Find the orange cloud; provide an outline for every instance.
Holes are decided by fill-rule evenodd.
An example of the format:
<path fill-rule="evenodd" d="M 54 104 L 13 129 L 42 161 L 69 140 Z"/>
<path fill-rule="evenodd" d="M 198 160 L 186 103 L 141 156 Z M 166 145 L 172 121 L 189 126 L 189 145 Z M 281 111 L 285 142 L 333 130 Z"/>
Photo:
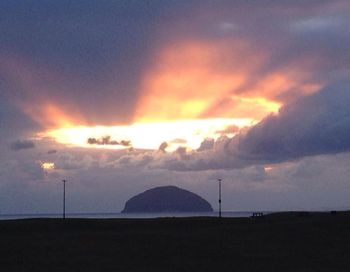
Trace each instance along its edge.
<path fill-rule="evenodd" d="M 283 68 L 270 68 L 271 71 L 263 72 L 272 55 L 242 40 L 228 38 L 213 41 L 203 40 L 190 40 L 180 41 L 165 45 L 154 55 L 147 71 L 143 74 L 140 86 L 138 102 L 134 111 L 133 123 L 221 118 L 245 118 L 259 121 L 271 112 L 277 112 L 283 103 L 301 95 L 306 95 L 317 91 L 322 87 L 321 83 L 309 80 L 315 60 L 304 58 L 297 59 L 291 64 Z M 70 87 L 64 87 L 68 80 L 52 74 L 48 69 L 39 68 L 24 61 L 17 57 L 2 57 L 0 68 L 16 85 L 16 93 L 12 94 L 15 104 L 45 129 L 90 125 L 103 125 L 105 120 L 104 116 L 113 116 L 108 124 L 117 125 L 118 115 L 113 113 L 113 96 L 98 96 L 99 103 L 107 106 L 98 111 L 89 110 L 89 105 L 93 104 L 88 99 L 82 102 L 84 91 L 76 92 L 80 95 L 69 96 L 69 88 L 74 88 L 74 84 Z"/>
<path fill-rule="evenodd" d="M 233 46 L 223 42 L 213 42 L 209 43 L 193 42 L 186 42 L 173 45 L 163 50 L 157 58 L 154 66 L 145 76 L 140 98 L 136 112 L 136 120 L 150 121 L 176 119 L 185 119 L 198 118 L 209 107 L 219 99 L 230 95 L 231 91 L 241 86 L 247 79 L 248 73 L 258 65 L 265 58 L 260 54 L 256 53 L 256 55 L 245 58 L 247 54 L 247 44 L 242 42 L 238 42 Z"/>
<path fill-rule="evenodd" d="M 322 86 L 322 83 L 311 82 L 307 81 L 310 76 L 309 74 L 302 65 L 289 67 L 283 70 L 273 71 L 265 75 L 260 76 L 255 82 L 252 86 L 250 86 L 244 90 L 244 95 L 251 97 L 255 97 L 261 95 L 266 99 L 283 101 L 282 96 L 288 92 L 294 92 L 294 96 L 299 96 L 308 95 L 319 90 Z"/>
<path fill-rule="evenodd" d="M 312 72 L 306 71 L 309 60 L 298 60 L 283 69 L 262 72 L 272 53 L 260 51 L 244 42 L 235 40 L 221 40 L 219 41 L 184 41 L 169 45 L 161 49 L 149 71 L 145 73 L 139 101 L 136 111 L 135 121 L 158 121 L 178 119 L 209 118 L 221 117 L 230 118 L 252 118 L 256 120 L 260 120 L 270 113 L 278 111 L 285 101 L 317 91 L 323 86 L 319 83 L 308 80 Z"/>
<path fill-rule="evenodd" d="M 75 125 L 81 125 L 85 123 L 83 117 L 78 114 L 77 112 L 69 114 L 65 111 L 54 104 L 49 102 L 43 102 L 38 108 L 30 104 L 23 104 L 22 108 L 26 114 L 27 114 L 36 122 L 41 125 L 45 128 L 65 128 L 72 127 Z"/>

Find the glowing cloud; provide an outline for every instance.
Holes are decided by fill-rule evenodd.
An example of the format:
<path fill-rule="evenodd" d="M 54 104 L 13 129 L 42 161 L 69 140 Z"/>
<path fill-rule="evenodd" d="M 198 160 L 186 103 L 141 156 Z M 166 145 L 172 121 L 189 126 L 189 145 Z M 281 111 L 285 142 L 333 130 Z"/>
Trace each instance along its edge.
<path fill-rule="evenodd" d="M 227 39 L 218 41 L 182 41 L 163 47 L 156 57 L 156 61 L 145 74 L 141 94 L 134 118 L 135 122 L 148 122 L 183 119 L 218 118 L 248 118 L 259 121 L 272 112 L 277 112 L 284 102 L 304 95 L 308 95 L 319 90 L 323 85 L 310 79 L 310 73 L 305 71 L 304 66 L 312 66 L 313 60 L 299 60 L 303 66 L 293 63 L 277 71 L 262 72 L 271 54 L 255 48 L 240 40 Z"/>
<path fill-rule="evenodd" d="M 150 123 L 138 123 L 127 126 L 109 126 L 62 128 L 48 131 L 39 135 L 41 137 L 53 137 L 57 142 L 68 145 L 89 148 L 125 149 L 131 147 L 127 145 L 116 145 L 100 144 L 92 145 L 88 143 L 88 139 L 103 139 L 108 135 L 117 142 L 130 141 L 133 148 L 142 149 L 150 149 L 157 150 L 162 142 L 168 142 L 167 151 L 172 151 L 181 146 L 191 149 L 195 149 L 199 148 L 202 141 L 206 138 L 211 138 L 216 139 L 221 136 L 220 132 L 233 125 L 240 128 L 254 124 L 254 121 L 250 119 L 218 119 L 188 120 Z M 183 139 L 179 142 L 177 139 Z"/>
<path fill-rule="evenodd" d="M 45 170 L 51 170 L 55 169 L 55 164 L 52 162 L 42 162 L 41 165 L 42 169 Z"/>
<path fill-rule="evenodd" d="M 162 45 L 160 49 L 155 51 L 154 60 L 142 74 L 138 100 L 134 110 L 133 124 L 119 125 L 117 121 L 111 126 L 102 126 L 104 120 L 91 118 L 97 111 L 88 110 L 78 101 L 58 96 L 60 92 L 50 88 L 42 87 L 41 80 L 29 67 L 21 68 L 18 81 L 21 88 L 25 89 L 25 99 L 16 101 L 22 110 L 43 128 L 40 137 L 51 137 L 63 144 L 88 148 L 124 149 L 128 148 L 149 149 L 157 150 L 162 142 L 168 143 L 167 152 L 182 147 L 193 149 L 199 148 L 202 141 L 207 138 L 216 139 L 223 134 L 233 137 L 237 132 L 228 132 L 228 128 L 236 127 L 240 128 L 253 125 L 271 113 L 277 113 L 281 106 L 289 99 L 285 98 L 292 93 L 296 97 L 313 93 L 319 90 L 322 84 L 308 80 L 308 74 L 292 65 L 276 71 L 261 72 L 271 56 L 263 50 L 254 48 L 246 41 L 231 38 L 213 41 L 203 40 L 182 40 L 169 44 Z M 9 74 L 17 75 L 17 67 L 22 67 L 18 63 L 10 62 Z M 45 77 L 49 79 L 47 85 L 51 87 L 51 74 L 46 72 Z M 110 136 L 110 142 L 103 141 L 106 136 Z M 106 94 L 103 99 L 111 100 Z M 50 96 L 51 91 L 57 96 Z M 175 141 L 182 138 L 183 142 Z M 109 107 L 104 110 L 108 113 Z"/>
<path fill-rule="evenodd" d="M 297 90 L 298 95 L 305 95 L 318 91 L 321 85 L 306 80 L 307 77 L 292 67 L 287 67 L 279 71 L 273 71 L 260 75 L 259 71 L 266 61 L 268 54 L 255 50 L 245 42 L 234 40 L 223 40 L 212 42 L 189 41 L 176 43 L 161 49 L 155 61 L 143 75 L 144 79 L 141 88 L 139 101 L 135 110 L 134 123 L 127 125 L 103 126 L 87 126 L 82 117 L 77 114 L 73 117 L 51 103 L 47 103 L 36 111 L 27 112 L 39 122 L 55 128 L 41 134 L 41 136 L 48 136 L 63 144 L 88 148 L 124 149 L 129 148 L 158 150 L 162 142 L 167 144 L 166 151 L 173 151 L 180 147 L 185 147 L 191 149 L 198 149 L 205 138 L 218 139 L 223 133 L 233 138 L 240 128 L 253 125 L 271 113 L 277 113 L 283 103 L 281 97 L 292 89 Z M 238 127 L 237 131 L 228 133 L 230 127 Z M 174 141 L 181 138 L 183 142 Z M 119 144 L 124 142 L 132 144 Z"/>
<path fill-rule="evenodd" d="M 23 108 L 26 113 L 31 116 L 33 120 L 45 127 L 72 127 L 76 122 L 77 116 L 73 117 L 73 115 L 69 115 L 57 106 L 51 103 L 45 103 L 39 107 L 35 107 L 31 106 L 32 107 L 24 106 Z"/>
<path fill-rule="evenodd" d="M 259 65 L 263 61 L 263 56 L 258 53 L 248 58 L 247 47 L 245 43 L 237 41 L 234 45 L 224 42 L 214 42 L 210 43 L 196 42 L 184 42 L 176 44 L 162 50 L 157 57 L 157 61 L 145 75 L 141 96 L 137 107 L 135 121 L 157 121 L 198 118 L 210 107 L 219 100 L 230 95 L 233 90 L 240 87 L 247 79 L 247 74 Z M 242 65 L 243 59 L 244 55 L 246 59 L 244 66 Z"/>

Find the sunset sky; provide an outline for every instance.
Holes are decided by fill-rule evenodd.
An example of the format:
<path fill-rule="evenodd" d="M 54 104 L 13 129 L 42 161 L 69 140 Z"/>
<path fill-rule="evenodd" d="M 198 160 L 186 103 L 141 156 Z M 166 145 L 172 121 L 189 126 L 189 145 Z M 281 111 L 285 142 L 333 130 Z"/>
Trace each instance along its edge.
<path fill-rule="evenodd" d="M 223 178 L 223 211 L 265 210 L 350 209 L 350 4 L 348 0 L 318 1 L 210 1 L 204 0 L 126 1 L 24 1 L 2 0 L 0 5 L 0 213 L 55 213 L 60 211 L 62 178 L 67 180 L 67 212 L 119 212 L 130 197 L 154 186 L 175 185 L 201 195 L 217 209 L 217 178 Z"/>

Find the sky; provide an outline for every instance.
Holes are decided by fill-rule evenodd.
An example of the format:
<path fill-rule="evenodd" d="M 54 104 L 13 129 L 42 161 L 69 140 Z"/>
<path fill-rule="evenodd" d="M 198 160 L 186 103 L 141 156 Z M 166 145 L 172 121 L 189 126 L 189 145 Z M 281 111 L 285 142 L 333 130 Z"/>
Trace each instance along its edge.
<path fill-rule="evenodd" d="M 271 1 L 211 1 L 207 0 L 119 1 L 24 1 L 2 0 L 0 7 L 0 214 L 23 213 L 59 213 L 61 208 L 62 180 L 67 180 L 67 212 L 120 212 L 129 197 L 156 186 L 174 185 L 201 195 L 218 210 L 218 178 L 223 180 L 222 209 L 228 211 L 350 209 L 350 30 L 350 4 L 347 0 L 320 1 Z"/>

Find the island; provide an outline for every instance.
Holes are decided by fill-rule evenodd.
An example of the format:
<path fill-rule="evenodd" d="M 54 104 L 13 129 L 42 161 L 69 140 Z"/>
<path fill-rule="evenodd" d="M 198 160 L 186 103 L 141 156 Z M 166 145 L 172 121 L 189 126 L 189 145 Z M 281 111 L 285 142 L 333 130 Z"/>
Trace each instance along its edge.
<path fill-rule="evenodd" d="M 213 209 L 209 202 L 204 199 L 198 195 L 187 190 L 182 189 L 175 186 L 162 186 L 150 189 L 131 198 L 127 201 L 123 210 L 122 209 L 122 213 L 151 213 L 174 212 L 212 212 Z"/>

